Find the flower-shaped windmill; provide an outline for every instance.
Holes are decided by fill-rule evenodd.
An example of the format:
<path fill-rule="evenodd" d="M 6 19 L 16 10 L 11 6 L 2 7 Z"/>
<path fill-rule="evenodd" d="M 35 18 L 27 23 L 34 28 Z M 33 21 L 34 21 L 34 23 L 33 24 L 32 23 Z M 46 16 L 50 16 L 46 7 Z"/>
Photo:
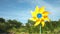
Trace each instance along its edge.
<path fill-rule="evenodd" d="M 39 9 L 37 5 L 34 12 L 31 11 L 32 16 L 33 17 L 29 19 L 36 22 L 35 23 L 34 26 L 39 26 L 37 25 L 42 24 L 42 27 L 44 27 L 45 23 L 45 21 L 49 21 L 49 20 L 48 16 L 49 12 L 45 11 L 45 7 L 44 6 L 40 8 Z"/>

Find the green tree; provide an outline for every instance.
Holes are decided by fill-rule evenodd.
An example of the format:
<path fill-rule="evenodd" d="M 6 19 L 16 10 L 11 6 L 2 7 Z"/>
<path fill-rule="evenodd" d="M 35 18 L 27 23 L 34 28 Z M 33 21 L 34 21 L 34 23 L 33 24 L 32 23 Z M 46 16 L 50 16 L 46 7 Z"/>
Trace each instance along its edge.
<path fill-rule="evenodd" d="M 18 20 L 8 20 L 8 24 L 12 27 L 14 27 L 18 28 L 22 26 L 22 23 L 17 21 Z"/>
<path fill-rule="evenodd" d="M 0 18 L 0 23 L 6 22 L 5 21 L 5 19 L 4 18 Z"/>

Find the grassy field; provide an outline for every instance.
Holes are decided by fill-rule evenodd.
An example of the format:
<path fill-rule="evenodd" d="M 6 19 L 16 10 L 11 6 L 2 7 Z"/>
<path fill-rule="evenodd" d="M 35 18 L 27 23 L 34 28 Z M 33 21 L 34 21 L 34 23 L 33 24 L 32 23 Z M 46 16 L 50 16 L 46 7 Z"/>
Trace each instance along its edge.
<path fill-rule="evenodd" d="M 40 34 L 36 32 L 34 33 L 33 32 L 29 33 L 28 31 L 26 32 L 27 31 L 23 28 L 19 28 L 21 29 L 15 29 L 14 31 L 10 31 L 11 33 L 9 34 L 38 34 Z M 42 34 L 60 34 L 60 28 L 55 28 L 57 29 L 53 29 L 55 30 L 51 32 L 52 31 L 43 31 Z"/>

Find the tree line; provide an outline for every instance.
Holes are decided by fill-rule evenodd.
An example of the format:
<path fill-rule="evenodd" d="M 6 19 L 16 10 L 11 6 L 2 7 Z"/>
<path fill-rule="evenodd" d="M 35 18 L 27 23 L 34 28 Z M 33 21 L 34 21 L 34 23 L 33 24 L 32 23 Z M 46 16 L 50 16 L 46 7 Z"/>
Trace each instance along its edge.
<path fill-rule="evenodd" d="M 30 20 L 28 20 L 28 21 L 25 25 L 25 27 L 22 22 L 15 20 L 10 20 L 12 19 L 6 20 L 4 18 L 0 18 L 0 33 L 7 32 L 14 32 L 14 31 L 17 32 L 15 31 L 19 32 L 17 31 L 22 32 L 26 32 L 33 33 L 37 32 L 38 34 L 40 31 L 40 25 L 39 25 L 36 27 L 34 27 L 35 22 Z M 49 31 L 54 32 L 56 28 L 57 29 L 60 30 L 57 28 L 60 28 L 60 20 L 56 21 L 52 21 L 48 22 L 46 20 L 45 25 L 45 27 L 42 27 L 42 33 L 46 31 Z M 10 31 L 11 29 L 12 31 Z M 19 29 L 20 30 L 18 30 L 18 29 Z"/>

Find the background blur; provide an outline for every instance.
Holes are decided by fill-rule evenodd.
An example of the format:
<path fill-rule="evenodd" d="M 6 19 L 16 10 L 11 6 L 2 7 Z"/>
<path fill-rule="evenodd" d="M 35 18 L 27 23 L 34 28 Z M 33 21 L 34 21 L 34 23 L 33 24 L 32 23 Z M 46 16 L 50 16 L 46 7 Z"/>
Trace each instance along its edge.
<path fill-rule="evenodd" d="M 39 29 L 40 27 L 39 26 L 35 27 L 32 25 L 36 22 L 34 22 L 28 19 L 32 17 L 31 14 L 31 9 L 33 12 L 36 6 L 40 7 L 45 6 L 45 10 L 51 13 L 51 15 L 50 13 L 48 17 L 52 20 L 51 21 L 50 23 L 46 22 L 46 24 L 44 28 L 42 28 L 42 34 L 49 34 L 47 33 L 51 34 L 55 34 L 53 33 L 57 34 L 58 33 L 59 34 L 60 30 L 59 27 L 60 29 L 60 14 L 59 16 L 60 12 L 60 0 L 0 0 L 0 33 L 3 34 L 1 33 L 11 34 L 15 34 L 13 33 L 18 34 L 23 34 L 21 33 L 29 34 L 27 33 L 33 34 L 37 34 L 38 33 L 39 34 Z"/>

